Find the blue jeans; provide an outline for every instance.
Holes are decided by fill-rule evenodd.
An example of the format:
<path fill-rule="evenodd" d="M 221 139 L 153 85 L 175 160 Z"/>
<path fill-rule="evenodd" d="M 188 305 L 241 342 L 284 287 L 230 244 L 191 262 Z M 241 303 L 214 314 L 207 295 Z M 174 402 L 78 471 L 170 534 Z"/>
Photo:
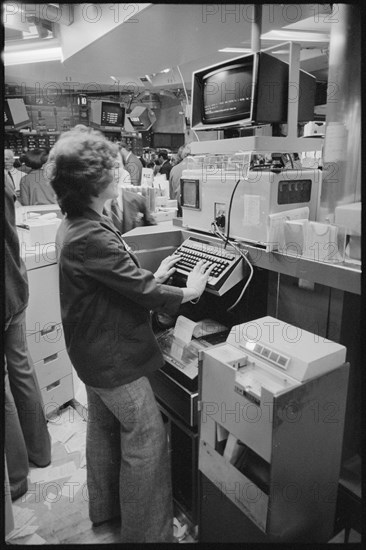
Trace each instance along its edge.
<path fill-rule="evenodd" d="M 5 324 L 4 339 L 5 375 L 5 448 L 12 498 L 15 499 L 27 490 L 28 459 L 38 466 L 45 466 L 49 464 L 51 459 L 51 442 L 47 427 L 42 398 L 32 360 L 29 354 L 26 340 L 25 310 L 15 315 Z"/>
<path fill-rule="evenodd" d="M 173 542 L 173 513 L 170 466 L 165 427 L 148 379 L 142 376 L 131 383 L 114 388 L 98 388 L 86 386 L 88 401 L 88 418 L 86 448 L 87 470 L 87 480 L 89 499 L 89 513 L 91 521 L 95 523 L 121 516 L 121 543 Z"/>

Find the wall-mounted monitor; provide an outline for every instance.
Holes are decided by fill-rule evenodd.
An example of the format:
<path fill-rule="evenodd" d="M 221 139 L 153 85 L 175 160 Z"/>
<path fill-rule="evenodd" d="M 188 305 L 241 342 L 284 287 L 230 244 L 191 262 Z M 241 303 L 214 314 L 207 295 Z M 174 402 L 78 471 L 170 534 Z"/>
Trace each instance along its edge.
<path fill-rule="evenodd" d="M 192 128 L 196 130 L 209 130 L 249 125 L 287 122 L 289 64 L 263 52 L 258 52 L 220 63 L 194 72 L 192 86 Z M 298 97 L 299 102 L 298 117 L 299 122 L 312 120 L 314 115 L 316 78 L 304 71 L 300 71 Z M 297 90 L 293 87 L 293 94 L 292 101 L 296 99 Z"/>
<path fill-rule="evenodd" d="M 4 129 L 7 130 L 16 129 L 20 129 L 32 125 L 24 102 L 23 98 L 9 98 L 5 99 L 4 106 Z"/>
<path fill-rule="evenodd" d="M 89 117 L 89 122 L 90 126 L 96 129 L 107 132 L 121 132 L 124 126 L 125 118 L 125 108 L 120 104 L 121 103 L 103 100 L 90 100 Z"/>
<path fill-rule="evenodd" d="M 153 112 L 148 110 L 145 106 L 137 106 L 133 108 L 130 114 L 127 115 L 127 117 L 134 130 L 139 131 L 148 131 L 152 126 L 156 120 L 156 116 Z"/>

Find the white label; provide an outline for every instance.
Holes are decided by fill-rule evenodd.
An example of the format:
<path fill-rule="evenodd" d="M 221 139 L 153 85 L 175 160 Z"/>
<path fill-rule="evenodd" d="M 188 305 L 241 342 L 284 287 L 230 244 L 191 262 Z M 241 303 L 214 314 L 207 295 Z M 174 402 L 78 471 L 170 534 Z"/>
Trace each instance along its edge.
<path fill-rule="evenodd" d="M 259 225 L 260 221 L 260 195 L 250 195 L 246 194 L 244 197 L 243 225 Z"/>

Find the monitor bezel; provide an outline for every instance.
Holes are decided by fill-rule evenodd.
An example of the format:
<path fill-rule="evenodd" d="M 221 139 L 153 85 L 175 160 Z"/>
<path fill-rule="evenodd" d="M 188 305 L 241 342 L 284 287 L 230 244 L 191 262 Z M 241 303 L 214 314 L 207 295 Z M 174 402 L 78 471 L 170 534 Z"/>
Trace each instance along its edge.
<path fill-rule="evenodd" d="M 202 123 L 206 125 L 218 123 L 223 124 L 227 122 L 234 122 L 240 120 L 246 120 L 250 119 L 253 109 L 253 95 L 255 92 L 255 83 L 253 79 L 254 71 L 254 58 L 251 64 L 251 70 L 252 74 L 251 89 L 250 104 L 249 109 L 245 113 L 241 112 L 237 112 L 236 114 L 230 114 L 218 116 L 214 118 L 207 119 L 204 110 L 205 105 L 204 96 L 204 89 L 205 81 L 210 78 L 216 75 L 233 70 L 244 67 L 244 63 L 235 63 L 228 66 L 222 67 L 215 70 L 209 72 L 201 77 L 202 89 L 202 107 L 201 105 L 202 110 L 201 115 Z"/>
<path fill-rule="evenodd" d="M 182 208 L 187 208 L 195 210 L 201 210 L 201 199 L 200 184 L 200 180 L 196 178 L 180 178 L 180 200 Z M 195 188 L 195 205 L 189 204 L 185 204 L 184 193 L 184 184 L 189 182 L 194 184 Z"/>
<path fill-rule="evenodd" d="M 122 130 L 123 129 L 125 124 L 126 108 L 119 103 L 120 102 L 116 102 L 105 100 L 99 100 L 101 101 L 100 112 L 100 129 L 103 131 L 113 131 L 117 132 Z M 117 126 L 118 125 L 102 125 L 102 119 L 103 109 L 104 105 L 112 105 L 116 106 L 116 105 L 121 109 L 122 113 L 122 124 Z"/>
<path fill-rule="evenodd" d="M 193 72 L 192 79 L 192 91 L 191 114 L 191 126 L 193 130 L 217 130 L 226 128 L 252 124 L 254 111 L 254 106 L 257 95 L 257 79 L 259 63 L 259 52 L 252 52 L 247 54 L 230 59 Z M 208 74 L 224 70 L 248 61 L 251 57 L 252 61 L 252 95 L 250 105 L 250 114 L 246 117 L 237 116 L 236 120 L 228 121 L 228 120 L 219 122 L 215 121 L 203 122 L 203 90 L 202 79 L 208 75 Z M 199 109 L 196 107 L 199 102 Z"/>

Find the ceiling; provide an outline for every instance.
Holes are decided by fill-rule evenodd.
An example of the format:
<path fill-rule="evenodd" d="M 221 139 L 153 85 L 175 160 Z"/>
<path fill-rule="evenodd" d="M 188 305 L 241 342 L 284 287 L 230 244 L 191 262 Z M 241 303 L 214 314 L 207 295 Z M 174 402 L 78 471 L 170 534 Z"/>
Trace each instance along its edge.
<path fill-rule="evenodd" d="M 3 14 L 5 29 L 5 53 L 9 51 L 55 44 L 61 46 L 64 61 L 51 61 L 13 65 L 5 65 L 4 75 L 6 85 L 21 85 L 27 89 L 52 85 L 76 91 L 134 93 L 142 90 L 178 92 L 182 87 L 182 78 L 188 91 L 191 86 L 192 71 L 242 54 L 218 52 L 225 47 L 251 48 L 253 5 L 243 4 L 42 4 L 49 7 L 40 9 L 36 18 L 23 14 L 22 20 L 36 28 L 35 38 L 23 38 L 29 34 L 6 26 L 11 12 Z M 329 16 L 331 9 L 329 4 L 268 4 L 262 6 L 261 25 L 261 50 L 288 41 L 283 37 L 273 37 L 273 31 L 311 33 L 291 36 L 301 44 L 301 67 L 316 76 L 318 80 L 326 81 L 328 68 L 328 40 L 330 32 Z M 63 17 L 58 19 L 53 12 L 56 8 Z"/>

